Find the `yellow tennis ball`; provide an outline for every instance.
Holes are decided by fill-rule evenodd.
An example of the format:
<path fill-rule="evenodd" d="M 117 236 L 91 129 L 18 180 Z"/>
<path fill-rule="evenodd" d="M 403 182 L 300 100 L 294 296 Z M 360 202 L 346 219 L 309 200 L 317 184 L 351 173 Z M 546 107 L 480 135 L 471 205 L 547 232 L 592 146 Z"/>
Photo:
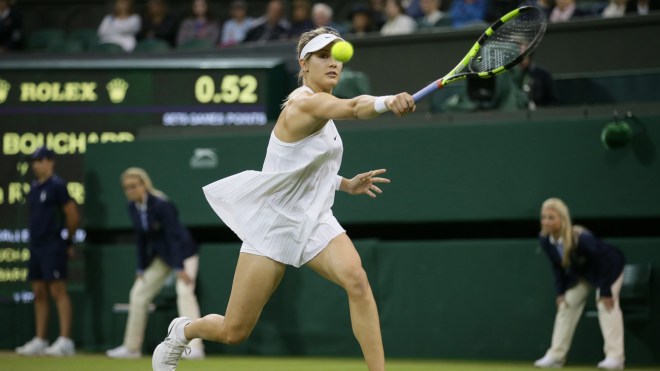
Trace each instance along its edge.
<path fill-rule="evenodd" d="M 333 58 L 338 61 L 343 62 L 348 62 L 352 57 L 354 52 L 352 44 L 346 41 L 339 41 L 332 46 L 331 53 Z"/>

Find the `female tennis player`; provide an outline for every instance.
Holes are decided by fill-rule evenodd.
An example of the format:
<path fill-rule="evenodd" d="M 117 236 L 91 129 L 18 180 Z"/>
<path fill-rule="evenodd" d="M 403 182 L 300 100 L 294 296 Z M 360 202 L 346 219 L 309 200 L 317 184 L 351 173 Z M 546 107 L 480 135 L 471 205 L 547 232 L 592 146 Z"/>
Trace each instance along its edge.
<path fill-rule="evenodd" d="M 587 295 L 593 286 L 598 290 L 596 296 L 599 321 L 605 345 L 604 349 L 606 358 L 597 365 L 601 369 L 624 369 L 624 334 L 622 314 L 618 300 L 623 281 L 624 256 L 621 251 L 599 239 L 582 227 L 572 225 L 568 208 L 562 200 L 555 198 L 550 198 L 543 203 L 541 211 L 541 230 L 540 243 L 550 261 L 554 273 L 557 309 L 551 345 L 544 357 L 536 361 L 534 365 L 541 368 L 557 368 L 563 366 L 572 341 L 573 335 L 583 310 Z"/>
<path fill-rule="evenodd" d="M 355 247 L 331 212 L 336 189 L 355 195 L 364 194 L 373 197 L 382 192 L 377 183 L 389 183 L 388 179 L 381 177 L 385 169 L 369 171 L 347 179 L 338 175 L 344 147 L 332 119 L 370 119 L 390 109 L 398 117 L 415 110 L 414 99 L 407 93 L 377 97 L 365 95 L 350 99 L 338 99 L 330 94 L 339 80 L 343 65 L 331 56 L 331 46 L 341 39 L 335 29 L 319 28 L 300 35 L 297 49 L 302 85 L 288 96 L 271 135 L 262 171 L 247 171 L 219 180 L 203 188 L 208 201 L 220 218 L 243 240 L 229 301 L 225 315 L 211 314 L 194 321 L 184 317 L 174 319 L 169 326 L 167 338 L 155 349 L 152 361 L 153 370 L 174 370 L 189 341 L 196 338 L 236 345 L 248 337 L 256 324 L 262 310 L 282 279 L 287 264 L 297 267 L 305 265 L 347 291 L 353 331 L 361 347 L 369 371 L 384 371 L 385 363 L 377 307 L 366 275 Z"/>

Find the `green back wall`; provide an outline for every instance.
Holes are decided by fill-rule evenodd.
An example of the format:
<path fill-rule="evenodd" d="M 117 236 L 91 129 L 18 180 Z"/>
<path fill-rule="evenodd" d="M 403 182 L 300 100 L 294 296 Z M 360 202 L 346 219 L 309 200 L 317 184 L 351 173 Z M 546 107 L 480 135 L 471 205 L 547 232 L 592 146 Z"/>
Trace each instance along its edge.
<path fill-rule="evenodd" d="M 470 124 L 418 124 L 406 119 L 380 129 L 357 122 L 340 123 L 340 129 L 345 149 L 341 174 L 347 177 L 376 168 L 386 168 L 393 183 L 383 186 L 384 194 L 376 200 L 337 194 L 334 211 L 342 223 L 380 222 L 455 221 L 535 219 L 542 200 L 552 196 L 563 197 L 578 217 L 621 218 L 660 216 L 660 169 L 656 152 L 660 137 L 660 116 L 641 116 L 630 123 L 636 133 L 632 145 L 617 151 L 607 151 L 600 141 L 600 132 L 608 119 L 511 120 L 507 122 Z M 183 221 L 191 226 L 215 226 L 221 223 L 204 200 L 201 188 L 212 181 L 244 170 L 261 168 L 269 135 L 266 131 L 196 138 L 156 139 L 117 144 L 90 145 L 86 158 L 86 227 L 92 229 L 119 229 L 129 227 L 124 197 L 119 186 L 119 174 L 128 166 L 142 166 L 151 174 L 155 185 L 169 195 L 179 207 Z M 212 149 L 217 154 L 217 168 L 196 169 L 191 167 L 191 160 L 196 149 Z"/>

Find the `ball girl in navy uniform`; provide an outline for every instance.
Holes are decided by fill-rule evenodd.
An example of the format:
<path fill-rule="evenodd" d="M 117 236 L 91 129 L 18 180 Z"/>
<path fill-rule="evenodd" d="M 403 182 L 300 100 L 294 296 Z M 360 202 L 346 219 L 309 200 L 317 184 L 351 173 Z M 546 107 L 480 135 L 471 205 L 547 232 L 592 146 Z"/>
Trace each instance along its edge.
<path fill-rule="evenodd" d="M 77 207 L 67 191 L 66 182 L 54 173 L 55 152 L 45 147 L 40 147 L 30 157 L 32 169 L 36 179 L 32 183 L 28 196 L 29 214 L 30 254 L 28 278 L 31 283 L 34 295 L 34 300 L 36 336 L 21 347 L 16 348 L 17 353 L 28 356 L 34 355 L 69 356 L 75 354 L 75 347 L 71 338 L 72 308 L 66 282 L 68 270 L 67 262 L 69 257 L 73 256 L 73 238 L 79 222 L 79 215 Z M 58 311 L 60 336 L 50 347 L 46 338 L 48 317 L 50 312 L 49 295 L 54 299 Z M 62 231 L 65 227 L 68 232 L 68 239 L 62 239 Z"/>
<path fill-rule="evenodd" d="M 554 275 L 556 295 L 557 312 L 555 320 L 551 346 L 543 357 L 535 362 L 535 367 L 548 368 L 555 368 L 563 366 L 570 347 L 575 329 L 583 311 L 587 296 L 592 288 L 596 288 L 596 296 L 599 322 L 604 340 L 605 359 L 597 365 L 602 369 L 623 369 L 625 360 L 624 351 L 624 335 L 622 314 L 619 304 L 619 295 L 623 280 L 624 257 L 621 251 L 599 239 L 583 227 L 572 225 L 569 210 L 563 201 L 557 198 L 550 198 L 543 203 L 541 211 L 541 225 L 540 244 L 550 261 Z"/>
<path fill-rule="evenodd" d="M 200 311 L 195 292 L 195 282 L 199 265 L 198 247 L 187 230 L 179 220 L 176 208 L 163 193 L 153 187 L 151 180 L 146 171 L 140 168 L 132 167 L 123 172 L 121 179 L 122 187 L 129 202 L 128 211 L 134 228 L 137 245 L 137 263 L 136 280 L 130 292 L 130 305 L 123 345 L 105 352 L 110 358 L 137 358 L 141 356 L 141 351 L 147 319 L 148 307 L 152 300 L 160 291 L 171 271 L 175 270 L 177 275 L 176 286 L 178 313 L 191 318 L 200 318 Z M 183 356 L 190 359 L 200 359 L 205 357 L 201 339 L 190 343 L 191 352 Z"/>

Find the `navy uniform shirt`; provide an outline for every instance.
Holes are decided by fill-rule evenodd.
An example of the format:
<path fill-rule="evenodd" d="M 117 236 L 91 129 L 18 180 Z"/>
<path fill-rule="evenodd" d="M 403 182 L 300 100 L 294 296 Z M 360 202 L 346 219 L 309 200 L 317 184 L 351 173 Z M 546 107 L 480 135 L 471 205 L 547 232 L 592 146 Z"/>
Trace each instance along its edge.
<path fill-rule="evenodd" d="M 146 205 L 139 206 L 134 202 L 128 202 L 128 209 L 135 232 L 137 245 L 137 271 L 141 274 L 150 264 L 157 255 L 169 266 L 177 270 L 182 270 L 184 260 L 198 253 L 199 248 L 186 227 L 179 221 L 178 212 L 174 204 L 167 200 L 148 193 Z"/>
<path fill-rule="evenodd" d="M 65 216 L 63 210 L 63 206 L 72 199 L 67 190 L 65 181 L 54 174 L 42 184 L 37 181 L 33 181 L 28 197 L 29 211 L 29 226 L 31 247 L 39 247 L 62 246 L 61 232 L 65 226 Z"/>
<path fill-rule="evenodd" d="M 625 262 L 624 254 L 615 247 L 606 243 L 595 236 L 590 232 L 586 230 L 579 234 L 576 246 L 572 249 L 569 267 L 563 267 L 561 255 L 556 245 L 552 243 L 549 236 L 540 236 L 540 245 L 549 258 L 555 278 L 555 287 L 557 295 L 564 295 L 565 291 L 574 286 L 580 278 L 588 281 L 591 285 L 600 290 L 600 295 L 604 297 L 611 297 L 611 287 L 622 272 Z"/>

